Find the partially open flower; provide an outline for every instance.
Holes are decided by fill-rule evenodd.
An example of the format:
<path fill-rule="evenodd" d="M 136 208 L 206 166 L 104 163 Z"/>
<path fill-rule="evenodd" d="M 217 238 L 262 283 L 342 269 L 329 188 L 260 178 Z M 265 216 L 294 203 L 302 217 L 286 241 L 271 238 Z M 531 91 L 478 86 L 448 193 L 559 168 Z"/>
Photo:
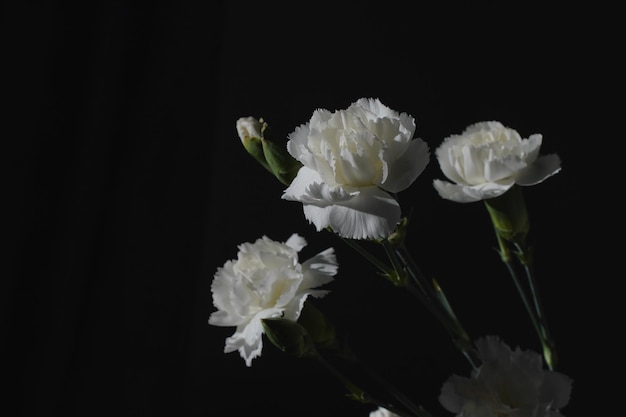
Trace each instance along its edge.
<path fill-rule="evenodd" d="M 287 151 L 284 141 L 278 141 L 268 134 L 269 128 L 267 123 L 262 119 L 257 119 L 253 117 L 242 117 L 237 120 L 236 127 L 239 137 L 246 151 L 252 156 L 265 168 L 284 184 L 289 185 L 301 167 L 301 163 L 293 158 Z"/>
<path fill-rule="evenodd" d="M 560 159 L 557 154 L 539 155 L 540 147 L 542 143 L 542 135 L 534 134 L 524 140 L 517 131 L 506 127 L 496 120 L 472 124 L 461 134 L 447 137 L 435 152 L 442 172 L 451 181 L 434 180 L 433 185 L 442 198 L 462 203 L 472 202 L 500 196 L 516 184 L 522 186 L 530 186 L 541 182 L 560 171 Z"/>
<path fill-rule="evenodd" d="M 532 351 L 513 350 L 493 335 L 477 340 L 476 345 L 481 365 L 473 371 L 470 378 L 453 375 L 443 385 L 439 399 L 444 408 L 460 417 L 563 417 L 559 410 L 569 403 L 572 382 L 570 378 L 559 372 L 545 370 L 542 366 L 542 356 Z"/>
<path fill-rule="evenodd" d="M 237 259 L 227 261 L 222 268 L 218 268 L 211 286 L 214 306 L 219 310 L 210 315 L 209 324 L 217 326 L 236 326 L 236 332 L 226 340 L 225 349 L 226 353 L 238 350 L 248 367 L 254 358 L 260 356 L 262 349 L 263 319 L 281 317 L 288 320 L 297 321 L 308 296 L 319 297 L 326 295 L 328 291 L 314 288 L 332 281 L 338 269 L 334 248 L 328 248 L 304 262 L 299 262 L 298 254 L 306 245 L 306 241 L 300 235 L 294 234 L 285 242 L 276 242 L 264 236 L 253 243 L 244 243 L 240 245 Z"/>
<path fill-rule="evenodd" d="M 251 117 L 241 117 L 236 122 L 236 129 L 242 144 L 248 153 L 252 156 L 263 166 L 269 171 L 271 172 L 263 151 L 263 131 L 265 130 L 266 124 L 260 120 L 250 116 Z"/>
<path fill-rule="evenodd" d="M 361 98 L 346 109 L 333 112 L 323 109 L 316 110 L 308 123 L 299 127 L 289 135 L 287 149 L 292 156 L 303 164 L 290 186 L 285 190 L 282 198 L 303 203 L 305 217 L 316 226 L 318 231 L 329 227 L 343 237 L 357 239 L 375 239 L 388 237 L 394 230 L 401 217 L 400 206 L 393 195 L 410 186 L 423 171 L 429 162 L 429 152 L 427 144 L 419 138 L 413 138 L 415 127 L 414 119 L 405 113 L 399 113 L 382 104 L 378 99 Z"/>

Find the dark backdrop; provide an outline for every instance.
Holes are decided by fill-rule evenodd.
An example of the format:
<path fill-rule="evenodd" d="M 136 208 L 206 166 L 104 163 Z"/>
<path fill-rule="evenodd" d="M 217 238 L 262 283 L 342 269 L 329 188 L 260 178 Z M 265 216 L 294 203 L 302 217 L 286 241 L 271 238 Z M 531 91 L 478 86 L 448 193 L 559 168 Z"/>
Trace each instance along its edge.
<path fill-rule="evenodd" d="M 280 241 L 297 231 L 309 241 L 303 257 L 329 246 L 336 247 L 342 269 L 322 304 L 362 347 L 360 353 L 438 416 L 446 415 L 435 400 L 442 382 L 452 373 L 468 373 L 442 331 L 421 308 L 378 277 L 333 236 L 316 232 L 303 218 L 300 204 L 279 200 L 283 187 L 243 152 L 234 126 L 237 117 L 265 117 L 277 135 L 287 135 L 317 108 L 342 109 L 360 97 L 378 97 L 390 107 L 416 116 L 418 134 L 434 149 L 444 137 L 480 120 L 498 120 L 527 136 L 536 132 L 544 135 L 543 152 L 561 155 L 563 172 L 525 191 L 531 217 L 540 287 L 561 357 L 560 370 L 574 378 L 573 396 L 564 414 L 570 417 L 588 416 L 593 403 L 596 336 L 602 338 L 593 312 L 605 290 L 589 283 L 598 278 L 593 248 L 600 244 L 590 221 L 593 154 L 601 149 L 598 128 L 610 59 L 607 12 L 573 4 L 561 9 L 486 1 L 452 4 L 332 2 L 277 5 L 267 2 L 43 2 L 4 3 L 2 19 L 6 98 L 4 145 L 10 168 L 4 177 L 6 247 L 1 296 L 3 374 L 10 386 L 3 392 L 22 416 L 195 416 L 267 414 L 277 416 L 367 415 L 369 408 L 346 399 L 339 383 L 313 364 L 281 355 L 269 343 L 250 369 L 236 353 L 223 354 L 224 340 L 234 329 L 211 327 L 206 321 L 213 310 L 209 287 L 215 269 L 236 255 L 236 245 L 266 235 Z M 482 204 L 459 205 L 439 199 L 430 182 L 440 176 L 435 159 L 401 199 L 416 209 L 409 239 L 423 270 L 439 279 L 473 337 L 496 333 L 511 345 L 538 351 L 536 339 L 506 272 L 493 250 L 494 238 Z"/>

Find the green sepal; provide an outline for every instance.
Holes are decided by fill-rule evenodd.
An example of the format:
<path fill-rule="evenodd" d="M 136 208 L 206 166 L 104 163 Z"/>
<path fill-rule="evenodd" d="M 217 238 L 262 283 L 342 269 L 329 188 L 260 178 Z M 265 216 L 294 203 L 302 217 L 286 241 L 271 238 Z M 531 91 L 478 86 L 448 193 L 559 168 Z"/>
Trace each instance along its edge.
<path fill-rule="evenodd" d="M 290 185 L 293 180 L 302 166 L 300 162 L 291 156 L 287 150 L 286 146 L 286 142 L 279 143 L 267 136 L 267 124 L 264 122 L 263 131 L 263 137 L 262 144 L 264 157 L 269 169 L 276 177 L 280 181 L 286 185 Z"/>
<path fill-rule="evenodd" d="M 305 328 L 297 322 L 282 318 L 269 318 L 261 320 L 265 333 L 269 340 L 273 344 L 279 349 L 284 352 L 299 358 L 310 358 L 318 356 L 313 340 Z"/>
<path fill-rule="evenodd" d="M 527 235 L 529 231 L 529 219 L 521 187 L 516 184 L 505 193 L 497 197 L 484 200 L 485 205 L 492 221 L 496 234 L 505 241 L 516 244 L 520 247 L 524 248 Z"/>
<path fill-rule="evenodd" d="M 394 231 L 387 239 L 393 247 L 398 247 L 402 245 L 405 240 L 407 232 L 408 222 L 408 218 L 403 216 L 400 220 Z"/>
<path fill-rule="evenodd" d="M 325 348 L 333 346 L 336 342 L 336 335 L 334 326 L 329 321 L 325 315 L 309 300 L 305 304 L 298 319 L 298 323 L 305 328 L 315 345 L 320 348 Z"/>

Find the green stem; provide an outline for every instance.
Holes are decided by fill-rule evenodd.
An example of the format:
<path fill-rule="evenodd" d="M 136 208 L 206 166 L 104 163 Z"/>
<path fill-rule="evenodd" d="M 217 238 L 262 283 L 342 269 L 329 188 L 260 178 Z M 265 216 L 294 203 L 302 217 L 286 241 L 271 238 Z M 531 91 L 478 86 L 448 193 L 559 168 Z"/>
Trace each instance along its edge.
<path fill-rule="evenodd" d="M 414 404 L 398 391 L 383 379 L 374 374 L 370 369 L 366 368 L 366 371 L 380 383 L 400 402 L 412 413 L 407 413 L 404 409 L 372 396 L 357 386 L 320 355 L 315 356 L 319 362 L 349 390 L 354 397 L 360 401 L 378 406 L 386 409 L 402 417 L 433 417 L 430 413 L 422 407 Z M 359 362 L 362 367 L 363 365 Z"/>
<path fill-rule="evenodd" d="M 342 240 L 357 252 L 373 264 L 382 274 L 389 275 L 392 271 L 386 264 L 363 248 L 363 247 L 353 240 L 352 239 L 342 238 Z"/>
<path fill-rule="evenodd" d="M 554 370 L 557 363 L 557 355 L 553 339 L 552 339 L 540 296 L 537 287 L 536 280 L 533 273 L 532 267 L 530 263 L 529 258 L 519 245 L 516 246 L 522 260 L 521 264 L 523 265 L 526 275 L 530 292 L 532 297 L 537 323 L 536 328 L 541 341 L 545 360 L 550 370 Z"/>
<path fill-rule="evenodd" d="M 531 268 L 532 254 L 526 251 L 526 238 L 529 231 L 529 219 L 520 186 L 513 186 L 510 190 L 498 197 L 484 201 L 487 210 L 493 225 L 499 248 L 500 258 L 507 268 L 511 276 L 528 313 L 542 345 L 544 358 L 548 367 L 552 370 L 556 363 L 556 354 L 553 342 L 548 331 L 548 327 L 542 307 Z M 524 268 L 528 281 L 528 289 L 524 288 L 512 263 L 514 258 L 512 254 L 516 254 L 516 259 Z"/>
<path fill-rule="evenodd" d="M 402 266 L 408 273 L 411 280 L 405 286 L 439 321 L 447 331 L 453 340 L 455 345 L 468 360 L 472 368 L 476 369 L 479 362 L 472 347 L 470 338 L 455 314 L 444 293 L 435 280 L 429 281 L 416 263 L 403 242 L 396 248 L 392 248 L 390 244 L 385 240 L 383 243 L 388 252 L 394 257 L 402 261 Z M 394 265 L 398 264 L 397 259 Z"/>
<path fill-rule="evenodd" d="M 362 364 L 361 364 L 367 373 L 377 382 L 385 388 L 389 393 L 418 417 L 432 417 L 430 413 L 421 406 L 416 405 L 394 386 L 392 384 L 371 368 Z"/>
<path fill-rule="evenodd" d="M 413 281 L 426 298 L 431 299 L 435 298 L 436 295 L 422 271 L 416 263 L 404 244 L 402 242 L 397 248 L 393 250 L 393 253 L 400 257 Z M 387 242 L 387 246 L 390 246 L 386 240 L 383 242 Z"/>
<path fill-rule="evenodd" d="M 529 288 L 532 298 L 532 303 L 528 296 L 516 271 L 511 258 L 507 261 L 503 261 L 509 272 L 513 280 L 515 286 L 529 315 L 533 326 L 541 342 L 544 358 L 549 369 L 553 370 L 556 364 L 556 353 L 554 349 L 554 345 L 549 334 L 547 325 L 539 297 L 537 292 L 536 287 L 531 269 L 527 263 L 523 263 L 528 281 Z"/>

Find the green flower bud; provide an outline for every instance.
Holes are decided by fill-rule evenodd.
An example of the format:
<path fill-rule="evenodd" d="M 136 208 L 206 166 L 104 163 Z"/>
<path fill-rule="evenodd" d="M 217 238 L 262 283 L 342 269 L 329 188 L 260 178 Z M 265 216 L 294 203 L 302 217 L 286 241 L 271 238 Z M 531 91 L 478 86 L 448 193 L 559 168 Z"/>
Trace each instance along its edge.
<path fill-rule="evenodd" d="M 270 341 L 279 349 L 284 352 L 299 358 L 308 358 L 317 356 L 317 352 L 315 348 L 313 340 L 305 328 L 301 325 L 294 321 L 282 318 L 270 318 L 268 319 L 263 319 L 262 323 L 265 333 Z"/>
<path fill-rule="evenodd" d="M 265 168 L 269 171 L 272 172 L 272 171 L 266 161 L 263 149 L 263 132 L 266 125 L 262 120 L 258 120 L 253 117 L 245 117 L 237 120 L 236 124 L 237 132 L 244 147 L 248 153 L 252 156 Z"/>
<path fill-rule="evenodd" d="M 257 119 L 253 117 L 244 117 L 237 120 L 236 126 L 239 136 L 246 151 L 251 155 L 265 168 L 284 184 L 290 185 L 302 164 L 289 154 L 286 147 L 286 141 L 279 143 L 274 140 L 267 137 L 268 127 L 267 123 L 262 119 Z"/>

